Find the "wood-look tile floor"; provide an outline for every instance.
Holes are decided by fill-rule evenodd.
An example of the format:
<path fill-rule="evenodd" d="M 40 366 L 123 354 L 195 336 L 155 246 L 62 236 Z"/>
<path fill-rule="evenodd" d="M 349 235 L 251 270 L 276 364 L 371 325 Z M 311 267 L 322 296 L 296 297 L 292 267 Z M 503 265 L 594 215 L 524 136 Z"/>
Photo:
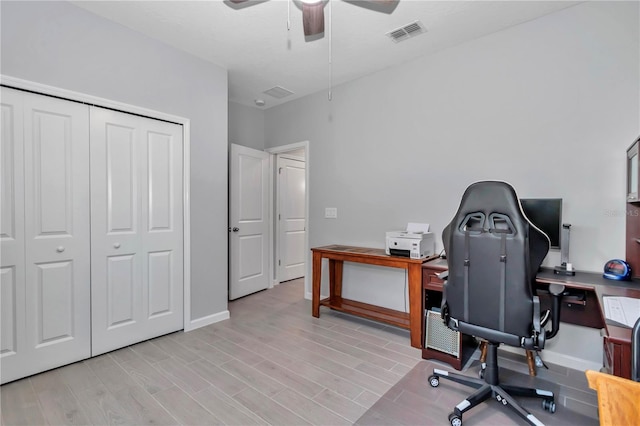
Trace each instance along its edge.
<path fill-rule="evenodd" d="M 2 425 L 64 425 L 68 424 L 123 425 L 267 425 L 426 424 L 447 424 L 446 415 L 467 391 L 441 385 L 438 389 L 430 389 L 422 376 L 436 364 L 421 359 L 420 351 L 410 347 L 408 331 L 323 309 L 319 319 L 311 317 L 311 302 L 303 299 L 303 280 L 295 280 L 229 303 L 230 319 L 188 333 L 178 332 L 4 385 L 0 388 Z M 522 424 L 517 418 L 504 414 L 504 410 L 480 409 L 484 413 L 469 417 L 467 424 Z M 557 415 L 558 424 L 567 424 L 567 420 L 588 421 L 559 406 Z"/>

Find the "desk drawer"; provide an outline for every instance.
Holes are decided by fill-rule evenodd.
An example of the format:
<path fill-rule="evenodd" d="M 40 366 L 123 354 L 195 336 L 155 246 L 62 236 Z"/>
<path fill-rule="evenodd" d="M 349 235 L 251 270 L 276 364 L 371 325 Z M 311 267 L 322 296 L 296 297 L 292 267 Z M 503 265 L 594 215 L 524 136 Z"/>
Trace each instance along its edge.
<path fill-rule="evenodd" d="M 422 280 L 423 284 L 423 288 L 426 289 L 438 291 L 442 291 L 443 287 L 443 280 L 439 279 L 436 275 L 442 272 L 441 270 L 435 270 L 427 268 L 423 268 L 423 276 Z"/>

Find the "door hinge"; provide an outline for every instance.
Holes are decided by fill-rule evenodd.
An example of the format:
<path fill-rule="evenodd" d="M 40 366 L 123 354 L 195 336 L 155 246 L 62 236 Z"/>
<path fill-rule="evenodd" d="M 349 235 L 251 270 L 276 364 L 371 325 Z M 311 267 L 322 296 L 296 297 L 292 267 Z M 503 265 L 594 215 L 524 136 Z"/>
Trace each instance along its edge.
<path fill-rule="evenodd" d="M 282 261 L 278 260 L 278 266 L 281 266 L 281 262 Z"/>
<path fill-rule="evenodd" d="M 281 174 L 282 170 L 282 167 L 280 167 L 278 171 L 278 174 Z"/>
<path fill-rule="evenodd" d="M 281 220 L 281 216 L 282 215 L 278 214 L 278 220 Z"/>

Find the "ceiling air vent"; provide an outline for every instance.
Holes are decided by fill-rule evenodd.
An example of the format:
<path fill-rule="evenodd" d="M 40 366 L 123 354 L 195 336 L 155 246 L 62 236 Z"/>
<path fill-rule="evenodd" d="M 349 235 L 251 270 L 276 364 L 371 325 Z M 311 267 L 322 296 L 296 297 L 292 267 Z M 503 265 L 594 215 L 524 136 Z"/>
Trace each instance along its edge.
<path fill-rule="evenodd" d="M 396 43 L 418 35 L 427 32 L 425 27 L 420 21 L 416 21 L 402 27 L 395 29 L 391 31 L 386 34 L 392 41 Z"/>
<path fill-rule="evenodd" d="M 280 99 L 292 95 L 294 92 L 279 86 L 276 86 L 263 92 L 264 93 L 275 98 Z"/>

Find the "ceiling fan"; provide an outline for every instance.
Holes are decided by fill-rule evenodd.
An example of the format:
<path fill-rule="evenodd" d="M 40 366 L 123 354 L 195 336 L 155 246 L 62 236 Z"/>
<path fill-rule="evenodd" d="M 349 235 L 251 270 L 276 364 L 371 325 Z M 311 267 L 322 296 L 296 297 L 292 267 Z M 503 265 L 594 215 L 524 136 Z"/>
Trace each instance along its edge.
<path fill-rule="evenodd" d="M 324 33 L 324 7 L 331 0 L 291 0 L 302 5 L 304 34 L 306 36 L 312 36 Z M 358 0 L 356 1 L 346 1 L 349 3 L 362 6 L 371 9 L 387 13 L 391 13 L 396 6 L 399 0 Z M 238 4 L 247 2 L 251 0 L 229 0 L 231 3 Z"/>

